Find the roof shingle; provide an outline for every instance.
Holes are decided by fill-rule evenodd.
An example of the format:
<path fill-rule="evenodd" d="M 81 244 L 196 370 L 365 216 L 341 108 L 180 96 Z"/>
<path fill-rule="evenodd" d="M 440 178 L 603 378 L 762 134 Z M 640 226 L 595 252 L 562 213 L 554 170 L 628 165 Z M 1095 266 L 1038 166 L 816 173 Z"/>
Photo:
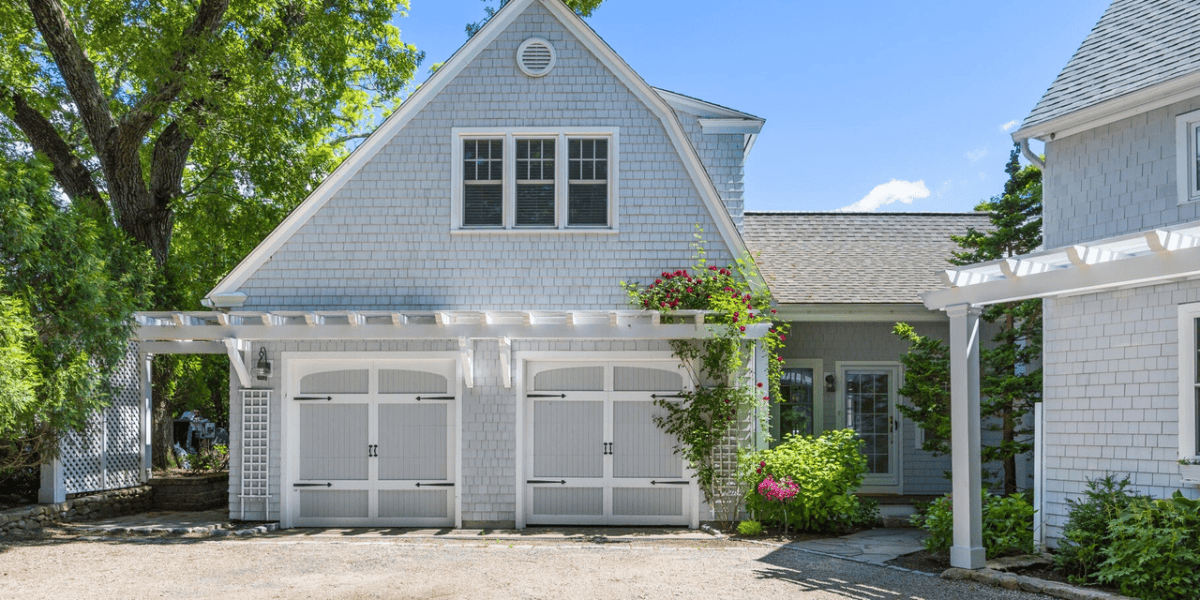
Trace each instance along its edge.
<path fill-rule="evenodd" d="M 743 236 L 776 300 L 782 304 L 866 304 L 921 303 L 917 293 L 945 287 L 938 275 L 954 252 L 960 249 L 949 236 L 965 234 L 970 226 L 981 231 L 991 229 L 986 213 L 822 213 L 800 212 L 746 212 Z"/>
<path fill-rule="evenodd" d="M 1106 101 L 1200 70 L 1200 4 L 1194 0 L 1114 0 L 1071 59 L 1024 121 L 1021 130 Z"/>

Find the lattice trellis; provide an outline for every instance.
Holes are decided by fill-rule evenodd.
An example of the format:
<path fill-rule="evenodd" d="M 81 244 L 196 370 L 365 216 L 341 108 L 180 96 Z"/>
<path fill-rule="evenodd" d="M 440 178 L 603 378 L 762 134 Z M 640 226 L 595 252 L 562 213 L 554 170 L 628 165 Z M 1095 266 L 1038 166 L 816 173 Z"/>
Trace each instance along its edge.
<path fill-rule="evenodd" d="M 269 414 L 271 390 L 255 389 L 244 389 L 240 391 L 242 397 L 241 484 L 240 500 L 242 517 L 244 519 L 247 500 L 259 499 L 263 501 L 264 516 L 268 518 L 269 502 Z"/>
<path fill-rule="evenodd" d="M 110 406 L 92 416 L 84 430 L 67 432 L 60 441 L 60 458 L 63 468 L 64 486 L 67 494 L 80 493 L 137 486 L 140 482 L 141 454 L 139 413 L 142 399 L 138 344 L 131 343 L 124 358 L 111 377 L 114 391 Z"/>

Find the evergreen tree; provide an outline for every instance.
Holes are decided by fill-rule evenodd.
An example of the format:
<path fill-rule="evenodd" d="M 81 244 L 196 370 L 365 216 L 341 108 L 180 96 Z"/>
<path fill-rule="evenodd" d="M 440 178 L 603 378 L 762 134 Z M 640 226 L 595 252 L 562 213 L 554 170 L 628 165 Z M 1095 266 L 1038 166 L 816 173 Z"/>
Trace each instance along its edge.
<path fill-rule="evenodd" d="M 987 306 L 981 314 L 981 320 L 995 326 L 996 333 L 992 338 L 993 346 L 982 348 L 980 354 L 980 375 L 981 413 L 986 429 L 1000 431 L 1000 444 L 983 446 L 982 461 L 1002 463 L 1004 492 L 1008 495 L 1017 491 L 1016 457 L 1033 449 L 1032 429 L 1025 424 L 1026 417 L 1041 398 L 1042 303 L 1039 298 Z M 1041 246 L 1042 183 L 1040 170 L 1034 166 L 1022 167 L 1018 161 L 1019 149 L 1013 148 L 1005 170 L 1009 177 L 1001 194 L 979 204 L 975 210 L 989 213 L 990 229 L 982 232 L 970 227 L 966 235 L 951 237 L 963 249 L 949 261 L 957 266 L 1012 257 L 1034 251 Z M 910 351 L 903 359 L 906 369 L 906 382 L 900 393 L 910 399 L 912 407 L 901 407 L 902 413 L 932 433 L 925 441 L 925 450 L 941 453 L 949 451 L 949 369 L 948 352 L 943 342 L 919 336 L 906 324 L 898 324 L 895 333 L 913 343 Z"/>

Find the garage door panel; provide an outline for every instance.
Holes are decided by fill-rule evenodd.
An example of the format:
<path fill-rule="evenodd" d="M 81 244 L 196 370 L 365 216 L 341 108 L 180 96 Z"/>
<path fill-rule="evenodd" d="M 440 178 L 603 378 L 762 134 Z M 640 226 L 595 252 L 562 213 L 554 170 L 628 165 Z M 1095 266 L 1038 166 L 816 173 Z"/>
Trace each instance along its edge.
<path fill-rule="evenodd" d="M 443 490 L 381 490 L 378 496 L 378 517 L 387 519 L 394 518 L 448 518 L 450 509 L 449 503 L 450 497 L 450 492 Z"/>
<path fill-rule="evenodd" d="M 604 445 L 603 433 L 604 402 L 600 401 L 538 401 L 534 403 L 533 448 L 533 467 L 534 477 L 602 477 L 604 473 L 603 449 Z"/>
<path fill-rule="evenodd" d="M 338 394 L 367 394 L 369 390 L 369 369 L 338 369 L 308 374 L 300 379 L 300 394 L 319 394 L 323 393 Z"/>
<path fill-rule="evenodd" d="M 667 415 L 665 409 L 646 401 L 615 401 L 613 405 L 613 476 L 619 478 L 640 478 L 655 477 L 678 478 L 683 476 L 683 462 L 674 452 L 674 438 L 661 430 L 653 421 L 654 417 Z"/>
<path fill-rule="evenodd" d="M 368 440 L 368 404 L 301 404 L 299 408 L 300 418 L 299 446 L 300 456 L 300 480 L 367 480 L 369 472 Z"/>
<path fill-rule="evenodd" d="M 604 391 L 604 366 L 578 366 L 571 367 L 551 369 L 539 372 L 534 377 L 534 388 L 541 391 Z"/>
<path fill-rule="evenodd" d="M 614 379 L 613 391 L 677 392 L 683 388 L 683 376 L 677 372 L 654 368 L 627 366 L 615 366 L 613 375 Z"/>
<path fill-rule="evenodd" d="M 553 516 L 591 516 L 600 517 L 604 516 L 604 487 L 586 487 L 564 488 L 538 487 L 534 486 L 532 490 L 532 506 L 534 515 Z"/>
<path fill-rule="evenodd" d="M 623 488 L 617 487 L 612 490 L 613 498 L 613 515 L 618 516 L 664 516 L 683 517 L 683 489 L 677 488 Z"/>
<path fill-rule="evenodd" d="M 447 377 L 439 374 L 422 371 L 398 369 L 380 369 L 378 374 L 379 380 L 379 394 L 442 394 L 447 393 L 448 387 Z"/>
<path fill-rule="evenodd" d="M 379 444 L 377 449 L 378 459 L 378 479 L 383 480 L 445 480 L 447 476 L 448 441 L 447 428 L 449 407 L 445 404 L 379 404 L 378 415 Z"/>
<path fill-rule="evenodd" d="M 367 518 L 369 513 L 369 492 L 365 490 L 300 490 L 299 495 L 299 517 L 305 519 L 334 518 Z"/>

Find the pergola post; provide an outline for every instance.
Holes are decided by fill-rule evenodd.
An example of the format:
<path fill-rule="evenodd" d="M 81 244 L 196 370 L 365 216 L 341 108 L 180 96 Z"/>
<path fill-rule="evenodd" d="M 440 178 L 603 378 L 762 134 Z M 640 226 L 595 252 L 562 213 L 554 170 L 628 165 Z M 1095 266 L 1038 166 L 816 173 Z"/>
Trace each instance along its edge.
<path fill-rule="evenodd" d="M 950 555 L 951 566 L 977 570 L 985 565 L 985 556 L 982 537 L 981 463 L 981 431 L 979 379 L 980 349 L 980 308 L 968 304 L 959 304 L 945 307 L 950 324 L 951 440 L 953 511 L 953 542 Z"/>
<path fill-rule="evenodd" d="M 153 409 L 152 398 L 152 363 L 154 354 L 142 351 L 139 356 L 139 370 L 142 396 L 140 404 L 139 419 L 140 445 L 142 449 L 140 479 L 143 484 L 152 477 L 152 414 Z"/>

